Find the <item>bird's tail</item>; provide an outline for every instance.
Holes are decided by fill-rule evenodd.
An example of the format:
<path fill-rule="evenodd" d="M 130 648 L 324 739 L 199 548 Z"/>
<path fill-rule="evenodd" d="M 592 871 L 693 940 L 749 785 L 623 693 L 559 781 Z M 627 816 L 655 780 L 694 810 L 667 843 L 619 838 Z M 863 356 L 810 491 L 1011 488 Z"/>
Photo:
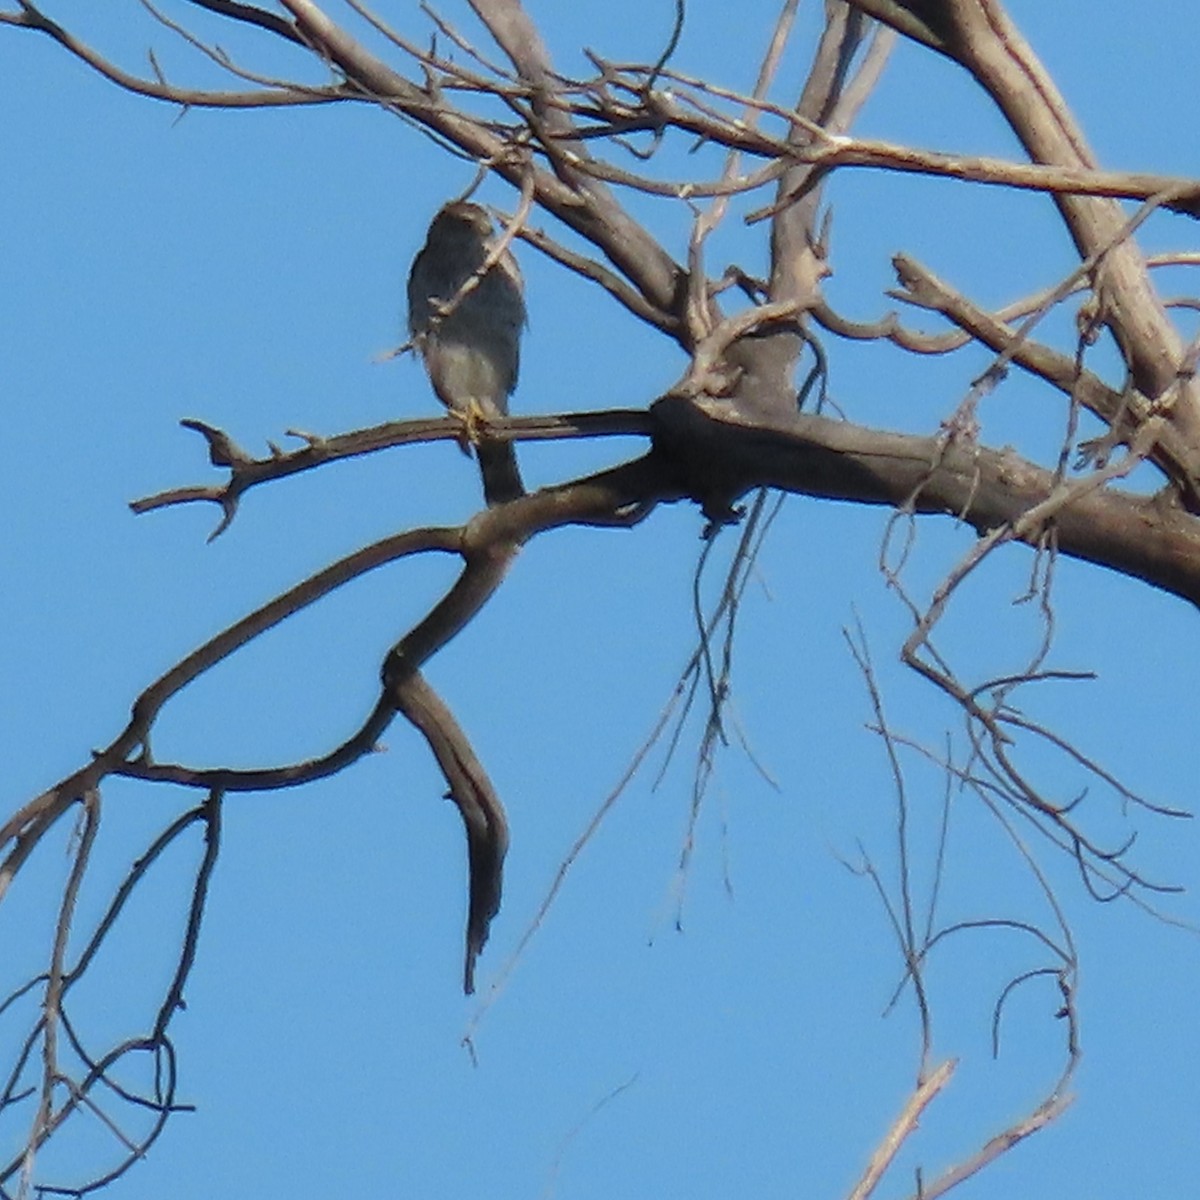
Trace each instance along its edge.
<path fill-rule="evenodd" d="M 491 506 L 507 502 L 524 495 L 525 491 L 516 459 L 513 442 L 481 438 L 477 445 L 477 452 L 486 503 Z"/>

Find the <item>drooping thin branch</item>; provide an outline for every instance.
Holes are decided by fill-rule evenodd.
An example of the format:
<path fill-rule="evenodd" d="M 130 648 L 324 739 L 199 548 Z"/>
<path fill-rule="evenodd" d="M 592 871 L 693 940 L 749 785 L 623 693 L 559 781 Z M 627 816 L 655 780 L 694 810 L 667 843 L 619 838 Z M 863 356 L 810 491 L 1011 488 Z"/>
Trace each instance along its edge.
<path fill-rule="evenodd" d="M 896 807 L 897 885 L 899 904 L 894 906 L 873 869 L 868 871 L 880 892 L 905 961 L 905 978 L 911 983 L 921 1029 L 920 1076 L 924 1076 L 929 1064 L 933 1043 L 932 1013 L 923 970 L 926 946 L 918 936 L 918 920 L 913 894 L 913 867 L 911 862 L 909 797 L 907 784 L 896 740 L 889 726 L 864 630 L 857 620 L 854 635 L 843 629 L 843 636 L 866 684 L 873 714 L 874 728 L 882 740 L 887 757 Z"/>

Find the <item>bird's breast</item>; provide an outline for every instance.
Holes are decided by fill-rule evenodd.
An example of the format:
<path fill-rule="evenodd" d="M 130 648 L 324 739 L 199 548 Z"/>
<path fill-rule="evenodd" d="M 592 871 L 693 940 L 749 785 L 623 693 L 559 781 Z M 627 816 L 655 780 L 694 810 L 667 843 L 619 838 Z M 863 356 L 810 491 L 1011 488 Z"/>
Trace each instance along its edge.
<path fill-rule="evenodd" d="M 440 400 L 449 408 L 463 411 L 472 403 L 501 415 L 507 414 L 507 398 L 515 382 L 515 358 L 506 346 L 485 344 L 469 345 L 441 335 L 433 335 L 426 340 L 424 354 L 431 381 Z"/>

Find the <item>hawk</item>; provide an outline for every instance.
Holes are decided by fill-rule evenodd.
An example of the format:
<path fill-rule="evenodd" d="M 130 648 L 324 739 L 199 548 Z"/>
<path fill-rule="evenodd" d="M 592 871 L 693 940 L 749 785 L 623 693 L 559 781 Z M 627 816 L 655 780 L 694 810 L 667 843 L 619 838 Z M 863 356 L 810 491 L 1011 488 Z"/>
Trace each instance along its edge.
<path fill-rule="evenodd" d="M 414 260 L 407 284 L 408 328 L 439 400 L 465 423 L 465 438 L 476 446 L 487 504 L 503 503 L 524 494 L 512 442 L 489 440 L 485 429 L 488 419 L 508 415 L 508 398 L 517 384 L 520 334 L 525 323 L 522 277 L 514 257 L 506 250 L 486 273 L 480 274 L 493 243 L 494 227 L 486 211 L 476 204 L 457 200 L 444 206 L 432 220 L 425 244 Z"/>

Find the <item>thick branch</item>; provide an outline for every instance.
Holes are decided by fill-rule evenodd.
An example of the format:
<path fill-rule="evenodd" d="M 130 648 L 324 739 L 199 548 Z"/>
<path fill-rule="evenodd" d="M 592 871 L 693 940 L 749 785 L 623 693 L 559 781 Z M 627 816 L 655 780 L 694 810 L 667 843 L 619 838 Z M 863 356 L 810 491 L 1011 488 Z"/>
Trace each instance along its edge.
<path fill-rule="evenodd" d="M 265 30 L 300 46 L 307 46 L 292 24 L 276 14 L 236 0 L 187 0 L 192 5 Z"/>
<path fill-rule="evenodd" d="M 922 437 L 876 430 L 803 413 L 772 429 L 743 419 L 732 405 L 665 397 L 653 407 L 662 429 L 656 442 L 681 472 L 680 484 L 718 515 L 752 487 L 767 486 L 814 497 L 893 506 L 903 510 L 951 515 L 982 533 L 1016 521 L 1056 492 L 1056 475 L 1008 450 L 994 450 L 941 437 Z M 1080 496 L 1056 514 L 1053 524 L 1059 552 L 1132 576 L 1200 605 L 1200 523 L 1164 496 L 1148 498 L 1105 487 Z M 1044 530 L 1030 529 L 1021 539 L 1036 546 Z"/>
<path fill-rule="evenodd" d="M 452 713 L 419 672 L 411 672 L 390 691 L 397 708 L 424 736 L 439 765 L 464 824 L 468 848 L 469 892 L 463 986 L 465 994 L 473 994 L 475 964 L 488 938 L 490 923 L 501 907 L 503 866 L 508 844 L 508 828 L 504 810 L 488 776 Z"/>
<path fill-rule="evenodd" d="M 249 455 L 222 430 L 196 419 L 185 419 L 180 424 L 199 433 L 207 440 L 212 465 L 230 470 L 230 479 L 224 484 L 178 487 L 130 502 L 131 509 L 139 514 L 187 503 L 206 502 L 219 505 L 225 514 L 209 540 L 224 532 L 236 514 L 241 496 L 256 486 L 315 469 L 329 463 L 418 442 L 462 439 L 462 422 L 456 418 L 423 418 L 395 422 L 327 437 L 290 430 L 289 434 L 306 442 L 302 448 L 286 453 L 271 444 L 271 454 L 261 459 Z M 488 437 L 496 440 L 550 440 L 651 434 L 652 422 L 645 410 L 609 410 L 530 417 L 514 417 L 488 420 Z"/>

